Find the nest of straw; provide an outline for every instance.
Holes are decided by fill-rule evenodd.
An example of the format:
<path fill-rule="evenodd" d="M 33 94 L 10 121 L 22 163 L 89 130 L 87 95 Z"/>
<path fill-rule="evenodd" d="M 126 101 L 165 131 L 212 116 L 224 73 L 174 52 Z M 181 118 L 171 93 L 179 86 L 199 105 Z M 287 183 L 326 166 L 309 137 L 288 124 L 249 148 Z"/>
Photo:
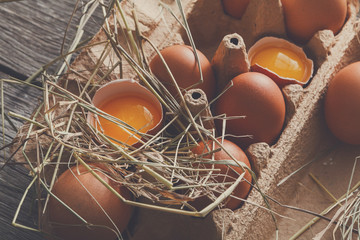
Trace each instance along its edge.
<path fill-rule="evenodd" d="M 200 113 L 208 111 L 210 103 L 195 114 L 187 106 L 182 93 L 180 99 L 175 99 L 154 75 L 150 73 L 148 62 L 150 57 L 145 52 L 142 44 L 146 43 L 152 47 L 152 52 L 159 55 L 159 51 L 153 43 L 142 34 L 136 21 L 136 10 L 131 11 L 136 30 L 129 29 L 126 15 L 119 0 L 113 2 L 107 7 L 102 5 L 105 15 L 105 22 L 99 34 L 86 44 L 79 45 L 82 24 L 67 55 L 61 56 L 42 68 L 28 80 L 28 82 L 39 76 L 42 82 L 43 99 L 41 104 L 29 119 L 11 112 L 10 116 L 24 119 L 27 123 L 20 129 L 13 147 L 17 161 L 24 161 L 33 178 L 32 184 L 38 182 L 42 190 L 48 193 L 42 206 L 45 207 L 57 178 L 64 171 L 74 165 L 83 164 L 91 171 L 90 163 L 100 163 L 110 165 L 114 170 L 109 173 L 111 178 L 128 188 L 135 197 L 134 202 L 120 197 L 124 202 L 136 206 L 192 216 L 203 217 L 216 208 L 222 208 L 224 199 L 228 197 L 243 178 L 244 173 L 231 181 L 217 182 L 218 172 L 212 168 L 207 168 L 202 164 L 214 164 L 214 159 L 209 158 L 209 153 L 222 150 L 221 137 L 217 136 L 213 128 L 206 127 L 213 117 Z M 131 76 L 157 96 L 165 111 L 165 115 L 168 120 L 155 136 L 138 132 L 141 147 L 134 147 L 110 138 L 89 124 L 87 118 L 89 113 L 111 120 L 110 115 L 91 105 L 91 99 L 96 90 L 107 82 L 124 77 Z M 191 150 L 200 141 L 215 141 L 220 147 L 209 152 L 206 156 L 193 154 Z M 190 204 L 193 200 L 205 195 L 214 201 L 199 212 Z M 180 1 L 178 1 L 180 15 L 184 17 L 176 20 L 186 29 L 191 43 L 195 49 Z M 46 68 L 59 60 L 64 60 L 57 75 L 47 74 Z M 216 163 L 239 166 L 245 170 L 246 166 L 239 164 L 234 158 Z M 95 58 L 86 50 L 97 47 L 101 48 L 100 58 Z M 79 53 L 74 62 L 69 64 L 73 53 Z M 81 21 L 83 26 L 89 18 L 85 13 Z M 176 17 L 166 5 L 162 4 L 164 11 L 169 11 Z M 94 5 L 90 5 L 87 11 L 93 11 Z"/>
<path fill-rule="evenodd" d="M 96 8 L 101 4 L 97 1 L 91 2 L 84 8 L 84 14 L 80 21 L 78 31 L 67 53 L 55 59 L 40 69 L 24 83 L 41 89 L 43 93 L 42 102 L 29 119 L 12 112 L 11 116 L 25 120 L 26 124 L 21 128 L 14 142 L 13 149 L 16 159 L 25 163 L 33 179 L 25 192 L 24 199 L 30 188 L 36 183 L 41 188 L 37 191 L 47 193 L 40 206 L 44 212 L 54 184 L 61 173 L 75 165 L 82 164 L 91 171 L 91 163 L 100 163 L 108 165 L 114 170 L 107 174 L 117 182 L 127 187 L 135 197 L 136 201 L 127 200 L 119 196 L 124 202 L 135 206 L 192 216 L 203 217 L 215 209 L 224 207 L 224 199 L 229 197 L 239 182 L 244 180 L 242 173 L 238 178 L 228 182 L 217 182 L 219 173 L 203 166 L 215 163 L 206 155 L 194 155 L 191 150 L 198 142 L 212 140 L 221 147 L 210 152 L 222 151 L 221 139 L 225 137 L 218 134 L 207 124 L 213 120 L 213 116 L 200 114 L 207 111 L 212 102 L 195 114 L 188 107 L 183 98 L 175 99 L 154 75 L 150 72 L 148 62 L 151 56 L 160 52 L 157 48 L 142 32 L 137 22 L 136 9 L 131 10 L 132 15 L 131 20 L 125 13 L 119 0 L 114 0 L 108 5 L 102 5 L 105 22 L 100 31 L 90 42 L 85 43 L 81 42 L 82 30 Z M 91 99 L 97 89 L 107 82 L 124 77 L 132 77 L 155 94 L 164 107 L 168 120 L 162 129 L 155 135 L 144 134 L 137 132 L 142 142 L 140 147 L 133 147 L 120 142 L 118 144 L 88 123 L 87 116 L 91 113 L 103 118 L 112 119 L 109 115 L 92 105 Z M 346 205 L 346 210 L 339 221 L 339 228 L 348 224 L 350 220 L 354 223 L 359 222 L 359 195 Z M 180 1 L 177 1 L 181 19 L 164 2 L 160 5 L 164 10 L 169 12 L 185 30 L 191 44 L 195 48 Z M 199 211 L 192 206 L 191 202 L 205 195 L 213 200 L 207 207 Z M 47 68 L 56 63 L 60 66 L 56 75 L 47 73 Z M 232 158 L 216 164 L 236 165 L 247 169 Z M 42 88 L 30 83 L 36 78 L 41 78 Z M 91 48 L 101 49 L 96 57 L 87 49 Z M 256 175 L 248 168 L 252 174 L 256 190 L 261 192 L 256 183 Z M 152 48 L 151 55 L 143 49 L 145 43 Z M 128 20 L 134 21 L 135 29 L 129 29 Z M 359 227 L 353 224 L 350 232 L 358 231 Z M 266 206 L 270 209 L 267 197 L 263 195 Z M 79 54 L 72 63 L 73 54 Z M 345 234 L 349 234 L 348 228 L 343 228 Z"/>

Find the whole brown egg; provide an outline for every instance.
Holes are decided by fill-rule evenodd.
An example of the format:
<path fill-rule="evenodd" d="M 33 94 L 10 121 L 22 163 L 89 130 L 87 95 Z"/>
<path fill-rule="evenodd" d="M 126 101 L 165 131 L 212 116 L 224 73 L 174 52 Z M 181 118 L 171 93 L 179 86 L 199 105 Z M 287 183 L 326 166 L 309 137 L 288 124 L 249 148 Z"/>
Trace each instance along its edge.
<path fill-rule="evenodd" d="M 201 142 L 194 148 L 192 150 L 193 153 L 202 155 L 202 158 L 210 160 L 213 159 L 217 161 L 224 160 L 229 160 L 233 159 L 226 153 L 228 152 L 236 161 L 244 163 L 250 170 L 251 168 L 250 163 L 246 155 L 242 149 L 232 142 L 228 140 L 224 139 L 222 143 L 222 149 L 214 153 L 209 153 L 208 148 L 211 151 L 221 148 L 219 144 L 215 142 L 210 140 L 206 142 L 208 149 L 205 147 L 205 143 Z M 237 166 L 233 166 L 222 164 L 214 164 L 214 169 L 218 169 L 219 171 L 213 173 L 215 179 L 217 183 L 228 182 L 233 182 L 244 172 L 242 167 Z M 252 177 L 248 169 L 245 174 L 242 181 L 240 182 L 232 193 L 233 196 L 243 199 L 245 199 L 250 191 L 251 187 Z M 189 203 L 199 210 L 201 210 L 212 202 L 208 196 L 202 196 L 204 197 L 197 198 L 194 202 Z M 237 209 L 242 204 L 242 200 L 236 199 L 238 198 L 228 197 L 225 201 L 225 207 L 229 208 L 233 210 Z M 211 164 L 203 164 L 204 168 L 212 168 Z M 221 143 L 221 139 L 218 139 L 220 143 Z"/>
<path fill-rule="evenodd" d="M 185 45 L 173 45 L 163 49 L 160 52 L 164 59 L 182 92 L 187 89 L 192 88 L 199 88 L 203 90 L 209 100 L 213 99 L 215 92 L 215 76 L 211 64 L 204 54 L 198 50 L 196 50 L 199 60 L 203 77 L 203 82 L 200 83 L 201 78 L 199 69 L 193 49 L 189 46 Z M 159 55 L 156 55 L 150 62 L 149 66 L 152 72 L 165 86 L 173 96 L 177 96 L 178 92 L 164 64 Z"/>
<path fill-rule="evenodd" d="M 226 114 L 226 117 L 238 117 L 234 119 L 226 120 L 226 129 L 225 133 L 233 136 L 228 138 L 239 145 L 242 149 L 246 149 L 250 144 L 258 142 L 265 142 L 271 145 L 276 141 L 282 130 L 285 118 L 285 102 L 281 90 L 271 78 L 263 74 L 255 72 L 247 72 L 239 75 L 232 79 L 232 85 L 217 101 L 215 107 L 215 115 Z M 222 132 L 223 121 L 219 119 L 216 123 L 218 130 Z M 252 137 L 245 137 L 249 135 Z M 244 118 L 239 118 L 241 116 Z"/>
<path fill-rule="evenodd" d="M 343 142 L 356 145 L 360 144 L 360 62 L 355 62 L 345 67 L 338 72 L 330 82 L 325 99 L 325 116 L 327 124 L 332 133 Z"/>
<path fill-rule="evenodd" d="M 327 29 L 332 30 L 334 34 L 337 34 L 341 29 L 345 21 L 347 14 L 347 0 L 281 0 L 285 19 L 285 23 L 288 35 L 294 41 L 298 43 L 305 43 L 310 40 L 313 35 L 318 31 Z"/>
<path fill-rule="evenodd" d="M 226 13 L 231 16 L 238 19 L 242 19 L 241 18 L 245 12 L 250 1 L 251 0 L 222 0 L 222 4 L 225 12 Z"/>
<path fill-rule="evenodd" d="M 95 177 L 92 173 L 87 170 L 82 164 L 71 168 L 62 173 L 54 185 L 52 193 L 91 225 L 87 226 L 76 216 L 54 197 L 50 197 L 48 207 L 48 211 L 49 219 L 52 224 L 52 234 L 63 239 L 70 240 L 78 240 L 82 239 L 91 240 L 96 240 L 100 239 L 107 240 L 112 240 L 116 238 L 115 232 L 123 232 L 126 228 L 132 214 L 133 207 L 124 203 Z M 90 165 L 101 179 L 111 186 L 126 199 L 131 199 L 131 195 L 129 190 L 106 175 L 102 166 L 98 165 Z"/>

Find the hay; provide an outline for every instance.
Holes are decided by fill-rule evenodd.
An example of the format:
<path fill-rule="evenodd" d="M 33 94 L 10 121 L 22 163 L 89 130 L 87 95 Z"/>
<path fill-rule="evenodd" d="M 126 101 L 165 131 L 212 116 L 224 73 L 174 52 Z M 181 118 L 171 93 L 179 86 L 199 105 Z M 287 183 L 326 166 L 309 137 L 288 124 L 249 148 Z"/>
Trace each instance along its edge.
<path fill-rule="evenodd" d="M 42 230 L 26 227 L 16 222 L 23 203 L 30 189 L 35 185 L 41 187 L 36 191 L 47 193 L 45 199 L 40 201 L 39 212 L 45 214 L 49 197 L 55 197 L 51 191 L 59 175 L 71 166 L 83 164 L 97 179 L 102 180 L 90 166 L 89 163 L 99 163 L 111 165 L 114 171 L 108 174 L 111 179 L 127 187 L 135 197 L 136 201 L 126 200 L 103 180 L 102 183 L 124 202 L 130 205 L 174 213 L 199 217 L 204 217 L 214 209 L 223 207 L 225 199 L 229 197 L 235 188 L 243 178 L 245 172 L 229 182 L 217 182 L 218 173 L 216 169 L 203 167 L 203 164 L 212 164 L 216 161 L 203 155 L 195 155 L 190 151 L 200 141 L 214 140 L 224 150 L 215 133 L 213 124 L 206 124 L 212 121 L 208 102 L 194 112 L 190 108 L 175 80 L 173 79 L 181 98 L 176 100 L 149 70 L 148 62 L 150 57 L 144 51 L 144 42 L 148 43 L 156 54 L 161 54 L 151 41 L 143 36 L 136 20 L 136 9 L 132 10 L 135 29 L 129 27 L 129 16 L 124 13 L 123 4 L 116 0 L 107 6 L 102 5 L 106 19 L 101 31 L 106 38 L 102 39 L 95 38 L 86 44 L 81 44 L 82 29 L 100 2 L 94 1 L 86 7 L 74 40 L 67 53 L 63 54 L 42 67 L 23 83 L 41 89 L 43 93 L 43 99 L 41 104 L 29 119 L 10 111 L 9 116 L 23 120 L 27 123 L 20 129 L 14 141 L 13 149 L 16 161 L 24 163 L 29 170 L 33 179 L 25 192 L 14 217 L 13 225 L 36 231 Z M 113 121 L 119 121 L 91 104 L 91 97 L 98 88 L 105 83 L 124 76 L 132 76 L 151 91 L 162 104 L 169 119 L 161 130 L 156 135 L 152 135 L 136 132 L 139 136 L 140 147 L 135 147 L 108 137 L 88 123 L 87 118 L 88 113 Z M 199 211 L 190 204 L 194 199 L 206 195 L 214 201 L 203 209 Z M 177 1 L 181 17 L 177 19 L 180 25 L 185 27 L 188 37 L 192 39 L 181 5 L 181 1 Z M 239 163 L 231 155 L 232 159 L 216 162 L 218 164 L 234 165 L 251 171 L 248 167 Z M 60 70 L 56 75 L 49 74 L 46 69 L 56 63 L 61 65 Z M 98 59 L 92 56 L 88 49 L 101 48 Z M 31 84 L 33 80 L 40 77 L 42 87 Z M 164 11 L 171 11 L 172 17 L 177 15 L 163 3 Z M 74 54 L 79 54 L 73 63 L 69 62 Z M 125 129 L 132 130 L 127 124 L 119 124 Z M 21 83 L 14 79 L 2 81 Z M 192 47 L 196 46 L 191 39 Z M 212 152 L 221 151 L 216 149 Z"/>
<path fill-rule="evenodd" d="M 162 47 L 169 43 L 152 42 L 147 25 L 138 21 L 137 12 L 130 1 L 122 2 L 115 0 L 108 4 L 98 1 L 91 1 L 84 9 L 83 17 L 80 21 L 78 31 L 71 46 L 59 56 L 38 70 L 26 81 L 21 83 L 15 79 L 2 79 L 0 83 L 26 84 L 41 89 L 43 93 L 43 102 L 29 119 L 13 112 L 8 115 L 26 121 L 13 143 L 14 158 L 28 167 L 33 180 L 25 191 L 14 218 L 13 225 L 36 231 L 45 231 L 39 223 L 39 230 L 18 224 L 19 213 L 29 191 L 34 185 L 39 186 L 39 219 L 45 214 L 48 200 L 53 195 L 51 190 L 58 176 L 73 165 L 83 164 L 97 179 L 102 180 L 88 164 L 94 162 L 110 165 L 115 171 L 105 173 L 113 180 L 127 187 L 138 201 L 126 200 L 107 184 L 103 184 L 126 203 L 135 206 L 166 212 L 205 218 L 212 210 L 224 208 L 223 200 L 230 196 L 232 191 L 243 178 L 243 174 L 228 182 L 217 182 L 218 172 L 213 168 L 205 168 L 203 164 L 214 164 L 213 159 L 206 158 L 205 154 L 194 155 L 190 150 L 200 141 L 213 140 L 221 146 L 212 152 L 220 151 L 223 147 L 211 124 L 205 124 L 216 119 L 221 119 L 226 127 L 226 121 L 243 117 L 212 116 L 205 114 L 215 99 L 194 113 L 183 95 L 176 100 L 149 70 L 148 60 L 156 54 L 160 54 L 158 47 Z M 114 143 L 117 139 L 112 139 L 90 125 L 87 121 L 88 112 L 113 121 L 113 117 L 94 107 L 90 102 L 95 91 L 104 84 L 119 78 L 134 78 L 156 95 L 165 108 L 167 122 L 157 135 L 140 134 L 141 147 L 129 146 L 122 142 Z M 273 177 L 278 171 L 278 166 L 268 168 L 263 182 L 270 181 L 260 186 L 256 180 L 262 170 L 266 168 L 268 159 L 279 157 L 278 162 L 288 164 L 285 160 L 286 153 L 277 155 L 267 146 L 258 147 L 262 153 L 266 150 L 266 156 L 254 152 L 254 158 L 263 159 L 255 173 L 251 172 L 254 180 L 253 185 L 254 198 L 262 199 L 256 202 L 240 199 L 258 209 L 263 209 L 269 213 L 275 223 L 273 227 L 278 235 L 277 221 L 275 216 L 285 217 L 272 210 L 270 204 L 276 201 L 264 193 L 262 188 L 274 183 Z M 163 2 L 159 5 L 162 18 L 166 21 L 170 16 L 177 24 L 176 29 L 183 28 L 191 45 L 196 48 L 182 8 L 181 1 L 178 0 L 176 10 Z M 103 8 L 105 22 L 100 31 L 90 42 L 82 42 L 82 31 L 97 6 Z M 284 152 L 290 152 L 289 148 L 297 144 L 302 135 L 298 131 L 290 144 L 284 144 L 294 133 L 288 130 L 285 137 L 281 137 L 279 145 Z M 212 203 L 199 212 L 190 202 L 205 195 L 212 199 Z M 305 90 L 299 91 L 295 89 L 296 96 L 288 98 L 292 101 L 292 117 Z M 215 162 L 218 164 L 232 165 L 247 168 L 233 159 Z M 60 65 L 59 71 L 55 74 L 48 73 L 46 69 L 55 64 Z M 42 88 L 32 84 L 33 79 L 41 78 Z M 303 209 L 295 209 L 324 219 L 323 216 Z M 282 184 L 302 169 L 302 166 L 277 185 Z M 310 119 L 312 109 L 307 108 L 303 110 Z M 328 73 L 316 77 L 328 79 L 332 71 Z M 348 203 L 355 211 L 359 202 Z M 275 33 L 283 30 L 282 26 L 274 28 Z M 247 42 L 251 42 L 254 36 L 249 34 Z M 219 139 L 229 136 L 223 131 Z M 173 23 L 168 23 L 170 32 L 174 27 Z M 278 203 L 283 208 L 296 208 Z M 131 130 L 128 125 L 124 124 L 120 127 Z M 174 36 L 173 42 L 179 42 L 178 36 Z M 46 193 L 45 199 L 40 195 L 41 191 Z M 291 128 L 301 132 L 302 127 Z M 335 53 L 332 59 L 338 60 Z M 352 214 L 349 208 L 346 214 Z M 309 106 L 313 107 L 316 99 Z M 3 122 L 6 115 L 2 114 Z"/>

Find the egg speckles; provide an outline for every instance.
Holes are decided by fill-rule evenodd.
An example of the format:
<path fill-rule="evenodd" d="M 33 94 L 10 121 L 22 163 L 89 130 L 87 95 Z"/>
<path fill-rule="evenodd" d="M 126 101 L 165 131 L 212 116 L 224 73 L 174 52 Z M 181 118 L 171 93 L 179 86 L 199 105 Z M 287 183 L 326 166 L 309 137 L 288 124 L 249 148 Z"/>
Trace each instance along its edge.
<path fill-rule="evenodd" d="M 325 116 L 327 124 L 333 134 L 341 140 L 347 143 L 356 145 L 360 144 L 360 62 L 355 62 L 345 67 L 336 74 L 330 82 L 325 99 Z"/>
<path fill-rule="evenodd" d="M 232 80 L 233 85 L 218 99 L 215 108 L 216 115 L 226 114 L 226 117 L 237 116 L 244 116 L 244 118 L 239 118 L 231 120 L 227 120 L 226 125 L 226 134 L 234 135 L 237 137 L 229 137 L 230 140 L 238 144 L 244 149 L 253 143 L 260 142 L 265 142 L 269 144 L 273 144 L 281 132 L 285 118 L 285 102 L 281 90 L 272 79 L 263 74 L 255 72 L 247 72 L 239 75 Z M 219 130 L 222 126 L 222 121 L 216 122 Z M 251 135 L 251 137 L 240 137 L 244 135 Z"/>

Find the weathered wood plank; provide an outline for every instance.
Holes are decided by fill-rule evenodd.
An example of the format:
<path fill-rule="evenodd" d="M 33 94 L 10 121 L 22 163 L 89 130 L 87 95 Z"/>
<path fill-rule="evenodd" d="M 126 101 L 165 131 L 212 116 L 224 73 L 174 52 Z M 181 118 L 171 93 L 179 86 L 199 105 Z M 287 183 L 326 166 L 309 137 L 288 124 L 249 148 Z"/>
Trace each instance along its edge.
<path fill-rule="evenodd" d="M 30 1 L 21 1 L 5 3 L 0 3 L 0 71 L 7 72 L 11 71 L 25 76 L 29 76 L 43 65 L 60 55 L 64 34 L 68 23 L 77 1 L 69 0 L 58 1 L 36 0 Z M 97 32 L 102 24 L 103 14 L 99 7 L 85 28 L 84 39 L 85 39 Z M 80 1 L 77 9 L 65 40 L 66 47 L 74 36 L 81 13 L 84 6 L 89 0 L 84 1 Z"/>
<path fill-rule="evenodd" d="M 77 1 L 69 0 L 57 1 L 34 0 L 30 1 L 11 2 L 0 4 L 0 78 L 7 78 L 8 74 L 20 78 L 26 78 L 42 66 L 60 54 L 65 31 Z M 28 175 L 28 171 L 23 166 L 8 164 L 2 169 L 4 163 L 10 155 L 9 150 L 0 151 L 0 240 L 40 240 L 44 239 L 39 233 L 12 226 L 11 223 L 22 196 L 31 179 Z M 24 116 L 30 116 L 37 105 L 42 92 L 33 88 L 15 84 L 4 84 L 5 115 L 10 110 Z M 34 191 L 30 191 L 29 195 L 22 207 L 18 222 L 27 226 L 34 226 L 37 220 L 34 213 Z M 5 119 L 5 130 L 0 129 L 1 139 L 0 147 L 10 143 L 15 136 L 18 128 L 24 123 L 16 118 Z M 98 31 L 102 23 L 102 12 L 99 7 L 86 26 L 83 39 L 88 38 Z M 88 1 L 80 1 L 65 40 L 65 50 L 69 45 L 69 43 L 74 36 L 83 7 Z"/>
<path fill-rule="evenodd" d="M 15 240 L 19 239 L 34 240 L 42 240 L 43 238 L 40 233 L 35 232 L 12 226 L 11 223 L 21 198 L 31 179 L 26 175 L 27 173 L 23 167 L 7 165 L 0 173 L 0 235 L 2 240 Z M 34 192 L 32 191 L 26 201 L 22 206 L 21 213 L 17 222 L 29 226 L 34 226 L 35 218 L 36 214 L 31 214 L 34 209 L 33 203 Z"/>
<path fill-rule="evenodd" d="M 13 161 L 9 161 L 7 165 L 4 166 L 5 161 L 9 160 L 10 154 L 9 149 L 7 148 L 0 152 L 0 235 L 2 240 L 15 240 L 19 239 L 34 240 L 39 240 L 43 239 L 39 233 L 12 226 L 11 223 L 22 196 L 31 179 L 28 175 L 28 171 L 22 166 L 18 165 L 14 165 Z M 6 115 L 10 111 L 29 117 L 38 103 L 41 95 L 41 91 L 21 84 L 15 84 L 3 83 L 4 97 L 4 112 Z M 5 146 L 11 142 L 16 133 L 18 128 L 23 125 L 23 121 L 10 117 L 4 121 L 5 128 L 4 132 L 1 126 L 0 132 L 2 140 L 0 146 Z M 31 214 L 34 209 L 35 209 L 33 205 L 34 191 L 30 191 L 29 195 L 22 207 L 18 222 L 27 226 L 34 226 L 35 218 L 36 214 Z M 6 78 L 6 74 L 0 72 L 0 78 Z"/>

